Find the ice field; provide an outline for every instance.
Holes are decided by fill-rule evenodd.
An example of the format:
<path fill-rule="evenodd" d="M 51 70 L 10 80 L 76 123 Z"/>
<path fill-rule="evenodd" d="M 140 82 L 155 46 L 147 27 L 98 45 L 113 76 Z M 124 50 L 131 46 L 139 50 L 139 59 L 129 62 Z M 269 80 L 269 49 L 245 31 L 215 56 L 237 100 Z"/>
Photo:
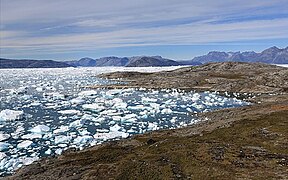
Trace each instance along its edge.
<path fill-rule="evenodd" d="M 113 90 L 98 89 L 94 90 L 84 88 L 88 85 L 115 83 L 110 81 L 98 79 L 94 76 L 102 72 L 124 71 L 132 71 L 150 72 L 164 70 L 171 70 L 180 67 L 146 68 L 126 68 L 122 67 L 112 68 L 99 68 L 28 69 L 0 69 L 0 176 L 7 175 L 23 165 L 27 165 L 42 157 L 61 154 L 65 150 L 72 147 L 79 149 L 112 140 L 129 137 L 131 135 L 159 129 L 183 127 L 198 122 L 196 114 L 214 109 L 247 105 L 249 103 L 233 98 L 223 97 L 214 92 L 197 93 L 193 92 L 186 93 L 175 90 L 157 90 L 137 89 Z"/>

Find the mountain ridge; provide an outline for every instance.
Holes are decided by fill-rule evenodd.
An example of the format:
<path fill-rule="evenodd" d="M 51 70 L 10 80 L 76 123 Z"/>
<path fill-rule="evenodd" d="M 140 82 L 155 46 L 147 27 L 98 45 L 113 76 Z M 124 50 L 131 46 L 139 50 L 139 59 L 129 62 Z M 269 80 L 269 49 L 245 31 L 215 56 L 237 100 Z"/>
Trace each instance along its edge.
<path fill-rule="evenodd" d="M 175 60 L 164 58 L 161 56 L 143 56 L 121 57 L 113 56 L 103 57 L 95 59 L 89 57 L 85 57 L 78 60 L 70 61 L 66 61 L 42 60 L 33 60 L 29 59 L 19 60 L 12 59 L 0 58 L 0 68 L 50 68 L 73 67 L 96 67 L 113 66 L 118 67 L 122 66 L 127 67 L 138 67 L 161 66 L 169 66 L 192 65 L 199 65 L 211 62 L 228 62 L 232 61 L 241 62 L 258 62 L 272 64 L 288 64 L 288 46 L 282 49 L 274 46 L 257 53 L 253 51 L 237 52 L 211 51 L 206 54 L 207 55 L 197 56 L 190 60 Z"/>
<path fill-rule="evenodd" d="M 235 52 L 226 52 L 212 51 L 205 55 L 195 57 L 190 61 L 193 62 L 199 62 L 203 64 L 205 63 L 212 62 L 226 62 L 230 61 L 245 62 L 258 62 L 272 64 L 288 64 L 288 47 L 281 49 L 275 46 L 274 46 L 267 49 L 266 49 L 259 53 L 257 53 L 253 51 L 239 52 L 241 51 Z"/>

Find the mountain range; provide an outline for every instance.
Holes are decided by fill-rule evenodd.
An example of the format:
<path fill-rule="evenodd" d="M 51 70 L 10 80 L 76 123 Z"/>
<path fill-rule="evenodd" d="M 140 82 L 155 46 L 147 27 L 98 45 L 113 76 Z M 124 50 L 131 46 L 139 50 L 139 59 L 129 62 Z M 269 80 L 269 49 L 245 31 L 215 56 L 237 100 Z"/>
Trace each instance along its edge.
<path fill-rule="evenodd" d="M 288 47 L 282 49 L 278 48 L 275 46 L 272 47 L 267 49 L 259 53 L 253 52 L 255 51 L 241 52 L 222 52 L 214 51 L 210 52 L 206 55 L 200 56 L 194 58 L 189 62 L 199 62 L 203 64 L 203 63 L 214 62 L 225 62 L 229 61 L 248 62 L 257 62 L 273 64 L 288 64 Z"/>
<path fill-rule="evenodd" d="M 0 69 L 9 68 L 62 68 L 69 67 L 73 66 L 64 62 L 60 62 L 51 60 L 32 60 L 26 59 L 20 60 L 10 59 L 0 58 Z"/>
<path fill-rule="evenodd" d="M 212 51 L 205 55 L 196 57 L 191 60 L 177 60 L 179 61 L 164 58 L 160 56 L 144 56 L 122 57 L 117 57 L 113 56 L 109 57 L 104 57 L 97 59 L 86 57 L 79 60 L 71 61 L 62 61 L 62 62 L 50 60 L 17 60 L 0 58 L 0 68 L 51 68 L 60 67 L 58 68 L 67 67 L 92 67 L 115 66 L 137 67 L 158 66 L 167 66 L 190 65 L 199 65 L 204 64 L 210 62 L 225 62 L 229 61 L 250 62 L 257 62 L 275 64 L 288 64 L 288 47 L 281 49 L 275 46 L 274 46 L 259 53 L 253 51 L 243 52 L 226 52 Z"/>

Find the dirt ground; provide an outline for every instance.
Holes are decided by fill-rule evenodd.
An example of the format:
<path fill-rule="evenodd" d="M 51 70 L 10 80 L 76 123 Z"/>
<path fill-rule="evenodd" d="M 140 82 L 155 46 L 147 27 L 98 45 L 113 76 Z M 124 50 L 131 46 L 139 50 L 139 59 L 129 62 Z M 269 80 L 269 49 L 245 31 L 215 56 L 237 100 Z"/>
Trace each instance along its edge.
<path fill-rule="evenodd" d="M 152 79 L 154 81 L 161 76 L 162 80 L 172 72 L 174 78 L 180 78 L 181 74 L 192 81 L 194 77 L 188 72 L 195 71 L 199 74 L 206 72 L 208 76 L 198 77 L 206 79 L 203 86 L 211 86 L 210 90 L 214 90 L 222 86 L 208 83 L 207 79 L 210 74 L 220 73 L 222 77 L 233 84 L 227 89 L 245 92 L 251 92 L 258 93 L 260 89 L 265 94 L 258 94 L 256 98 L 250 100 L 257 103 L 248 106 L 237 108 L 217 110 L 212 112 L 204 113 L 198 115 L 202 121 L 197 124 L 176 130 L 162 130 L 134 136 L 130 138 L 106 143 L 79 151 L 70 150 L 57 157 L 43 159 L 19 170 L 14 175 L 3 179 L 35 179 L 39 180 L 46 179 L 145 179 L 273 179 L 288 179 L 288 118 L 287 69 L 268 65 L 257 66 L 239 63 L 246 69 L 246 74 L 240 72 L 241 68 L 232 63 L 217 63 L 195 68 L 185 68 L 170 72 L 152 73 L 147 74 L 135 73 L 114 73 L 100 76 L 115 79 L 128 80 L 124 87 L 134 87 L 137 80 L 140 87 L 149 87 L 143 85 Z M 199 90 L 185 81 L 185 85 L 181 80 L 170 81 L 168 77 L 163 83 L 165 88 L 186 87 Z M 246 85 L 240 86 L 241 82 L 246 82 L 257 80 L 258 84 L 251 86 Z M 247 73 L 254 74 L 259 73 L 261 78 L 257 77 L 248 77 Z M 259 86 L 264 86 L 270 90 L 265 92 Z M 266 77 L 267 73 L 276 77 Z M 174 87 L 173 82 L 181 84 Z M 233 85 L 234 80 L 240 82 Z M 211 74 L 212 79 L 216 76 Z M 144 80 L 140 83 L 139 78 Z M 176 72 L 179 76 L 174 76 Z"/>

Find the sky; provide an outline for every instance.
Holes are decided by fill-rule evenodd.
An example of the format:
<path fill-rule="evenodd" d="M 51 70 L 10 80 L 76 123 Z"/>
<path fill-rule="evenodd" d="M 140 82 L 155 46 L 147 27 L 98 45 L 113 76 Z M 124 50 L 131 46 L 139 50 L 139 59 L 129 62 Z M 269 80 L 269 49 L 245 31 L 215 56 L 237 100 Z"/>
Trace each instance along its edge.
<path fill-rule="evenodd" d="M 85 57 L 99 58 L 105 56 L 116 56 L 159 55 L 164 57 L 178 60 L 191 59 L 196 56 L 205 54 L 211 51 L 254 51 L 259 52 L 272 46 L 283 48 L 288 46 L 288 0 L 158 0 L 0 0 L 0 57 L 4 58 L 29 59 L 75 60 Z"/>

